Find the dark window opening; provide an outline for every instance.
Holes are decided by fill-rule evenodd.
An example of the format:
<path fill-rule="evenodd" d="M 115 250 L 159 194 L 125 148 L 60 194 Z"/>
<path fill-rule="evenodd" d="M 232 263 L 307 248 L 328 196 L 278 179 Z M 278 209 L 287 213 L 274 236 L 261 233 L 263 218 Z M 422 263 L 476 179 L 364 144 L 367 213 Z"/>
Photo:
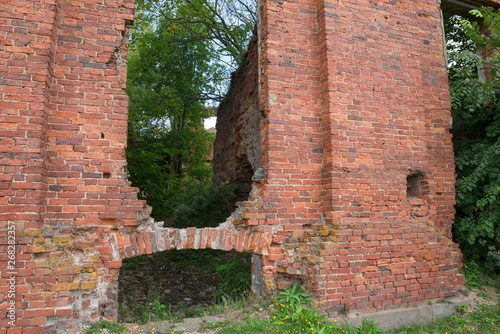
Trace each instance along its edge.
<path fill-rule="evenodd" d="M 423 192 L 425 187 L 423 180 L 423 173 L 420 171 L 411 171 L 409 175 L 407 177 L 407 198 L 420 198 L 423 196 Z"/>
<path fill-rule="evenodd" d="M 236 176 L 235 180 L 236 188 L 235 201 L 239 202 L 247 200 L 251 191 L 252 187 L 252 177 L 254 173 L 252 166 L 249 161 L 247 157 L 245 155 L 236 158 Z"/>

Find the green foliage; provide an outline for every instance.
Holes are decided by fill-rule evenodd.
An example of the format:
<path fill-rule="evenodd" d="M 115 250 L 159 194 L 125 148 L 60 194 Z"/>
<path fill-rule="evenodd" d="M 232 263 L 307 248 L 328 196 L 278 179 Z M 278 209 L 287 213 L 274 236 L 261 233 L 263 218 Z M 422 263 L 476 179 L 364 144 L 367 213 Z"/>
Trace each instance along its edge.
<path fill-rule="evenodd" d="M 192 0 L 188 1 L 180 0 L 169 0 L 162 2 L 155 0 L 137 0 L 139 8 L 157 17 L 161 17 L 170 22 L 174 23 L 181 29 L 189 32 L 192 40 L 215 48 L 218 52 L 213 55 L 216 63 L 225 58 L 223 62 L 233 70 L 237 67 L 242 59 L 257 20 L 257 0 Z M 176 14 L 171 14 L 174 9 Z"/>
<path fill-rule="evenodd" d="M 461 23 L 468 37 L 475 43 L 482 47 L 484 47 L 488 50 L 494 49 L 500 47 L 500 17 L 499 12 L 491 7 L 484 7 L 479 10 L 471 10 L 470 13 L 478 18 L 481 18 L 483 24 L 487 29 L 489 33 L 485 33 L 477 21 L 462 20 Z"/>
<path fill-rule="evenodd" d="M 473 261 L 469 261 L 471 262 L 465 262 L 463 268 L 462 267 L 462 272 L 466 281 L 466 285 L 468 289 L 471 289 L 480 288 L 482 284 L 481 283 L 482 276 L 481 269 L 477 263 Z"/>
<path fill-rule="evenodd" d="M 460 244 L 466 258 L 483 264 L 491 271 L 498 270 L 500 263 L 500 90 L 498 86 L 500 58 L 497 52 L 490 52 L 488 56 L 482 58 L 470 50 L 470 44 L 463 42 L 462 47 L 449 52 L 450 65 L 449 72 L 453 120 L 453 139 L 456 158 L 457 179 L 456 188 L 457 192 L 456 219 L 454 226 L 454 239 Z M 461 20 L 463 35 L 486 48 L 498 46 L 499 19 L 500 14 L 489 8 L 484 8 L 479 11 L 473 11 L 475 15 L 484 17 L 485 26 L 493 33 L 490 35 L 482 34 L 479 30 L 477 23 Z M 478 74 L 478 69 L 483 72 L 484 76 Z"/>
<path fill-rule="evenodd" d="M 149 11 L 139 10 L 136 16 L 136 23 L 133 29 L 128 58 L 128 79 L 127 92 L 130 98 L 127 158 L 128 168 L 133 185 L 139 187 L 141 198 L 146 198 L 153 209 L 152 216 L 159 220 L 165 220 L 173 214 L 173 207 L 169 202 L 185 189 L 187 185 L 206 182 L 211 179 L 211 167 L 207 161 L 215 137 L 203 129 L 203 118 L 210 116 L 211 110 L 204 105 L 205 95 L 213 92 L 209 77 L 219 72 L 219 66 L 211 64 L 211 55 L 214 49 L 204 44 L 190 40 L 190 33 L 180 29 L 173 23 L 153 15 Z M 171 8 L 170 14 L 175 15 L 181 8 Z M 192 28 L 199 31 L 200 25 Z"/>
<path fill-rule="evenodd" d="M 176 218 L 176 227 L 182 228 L 192 226 L 200 228 L 207 227 L 215 227 L 222 223 L 229 216 L 233 209 L 231 204 L 236 196 L 235 191 L 237 187 L 228 185 L 217 186 L 212 183 L 207 183 L 201 184 L 196 183 L 186 187 L 182 192 L 176 194 L 169 203 L 172 209 L 172 216 Z"/>
<path fill-rule="evenodd" d="M 250 333 L 261 334 L 276 333 L 280 334 L 289 333 L 358 334 L 381 334 L 385 333 L 402 334 L 441 334 L 478 333 L 483 334 L 500 333 L 500 306 L 479 305 L 477 309 L 472 311 L 465 307 L 462 311 L 447 318 L 441 319 L 432 324 L 412 325 L 407 325 L 400 329 L 385 332 L 379 328 L 377 324 L 367 318 L 360 327 L 341 326 L 337 321 L 329 322 L 319 318 L 313 313 L 308 313 L 311 304 L 307 300 L 308 295 L 296 286 L 282 290 L 269 320 L 261 320 L 251 317 L 246 317 L 244 323 L 233 325 L 229 321 L 225 324 L 219 322 L 216 327 L 228 326 L 218 331 L 219 334 L 243 334 Z"/>
<path fill-rule="evenodd" d="M 359 327 L 357 329 L 357 333 L 360 334 L 382 334 L 385 332 L 378 328 L 378 324 L 374 322 L 369 320 L 369 318 L 367 318 L 363 320 L 363 324 Z"/>
<path fill-rule="evenodd" d="M 153 208 L 152 217 L 158 220 L 168 221 L 171 225 L 176 220 L 176 227 L 197 226 L 201 227 L 218 225 L 226 218 L 230 211 L 229 201 L 223 196 L 232 197 L 231 188 L 211 186 L 212 166 L 207 161 L 213 146 L 214 136 L 203 128 L 203 119 L 214 115 L 215 104 L 222 99 L 227 86 L 230 69 L 238 66 L 252 32 L 255 12 L 251 1 L 231 0 L 221 2 L 209 0 L 170 0 L 166 1 L 142 0 L 137 2 L 135 23 L 132 29 L 128 60 L 127 92 L 130 98 L 127 160 L 131 183 L 140 189 L 139 198 L 146 199 Z"/>
<path fill-rule="evenodd" d="M 237 253 L 231 261 L 216 264 L 216 270 L 221 276 L 222 282 L 215 292 L 215 297 L 232 296 L 238 296 L 250 290 L 251 282 L 251 259 L 248 253 Z"/>
<path fill-rule="evenodd" d="M 126 333 L 128 328 L 124 325 L 119 323 L 107 321 L 105 320 L 99 320 L 98 322 L 94 324 L 91 328 L 88 329 L 83 333 L 88 334 L 98 334 L 103 332 L 104 330 L 104 333 L 115 334 L 119 334 Z"/>
<path fill-rule="evenodd" d="M 311 301 L 307 299 L 311 295 L 304 292 L 296 282 L 292 287 L 286 288 L 280 291 L 277 301 L 274 305 L 274 310 L 272 315 L 271 324 L 276 326 L 287 325 L 292 325 L 294 329 L 299 332 L 316 333 L 328 333 L 328 326 L 323 319 L 326 315 L 320 316 L 317 315 L 317 310 L 311 307 Z"/>

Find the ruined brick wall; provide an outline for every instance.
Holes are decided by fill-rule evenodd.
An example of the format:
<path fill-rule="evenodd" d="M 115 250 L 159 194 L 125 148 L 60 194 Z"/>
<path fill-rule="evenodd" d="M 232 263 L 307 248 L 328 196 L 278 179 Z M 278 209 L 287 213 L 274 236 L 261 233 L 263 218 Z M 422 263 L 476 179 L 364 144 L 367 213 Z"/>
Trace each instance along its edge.
<path fill-rule="evenodd" d="M 344 305 L 350 309 L 369 310 L 409 306 L 423 301 L 454 295 L 462 288 L 463 278 L 459 275 L 460 253 L 450 238 L 454 199 L 454 166 L 449 121 L 451 117 L 439 3 L 435 2 L 400 1 L 394 2 L 301 0 L 296 2 L 266 1 L 262 3 L 262 109 L 266 111 L 264 136 L 266 175 L 264 202 L 275 201 L 278 238 L 269 251 L 281 255 L 280 262 L 294 264 L 285 272 L 301 276 L 327 311 L 339 311 Z M 407 177 L 420 174 L 420 192 L 414 196 L 407 195 Z"/>
<path fill-rule="evenodd" d="M 218 134 L 220 179 L 245 179 L 262 166 L 265 179 L 253 182 L 249 196 L 220 227 L 209 229 L 168 229 L 148 217 L 149 209 L 126 180 L 124 148 L 126 143 L 127 99 L 125 91 L 127 33 L 133 18 L 133 0 L 106 1 L 3 1 L 0 22 L 0 314 L 0 330 L 28 333 L 46 332 L 77 333 L 100 317 L 117 318 L 117 281 L 122 258 L 171 249 L 202 248 L 249 251 L 259 256 L 257 276 L 263 278 L 263 294 L 271 294 L 295 280 L 302 281 L 324 311 L 334 313 L 344 308 L 363 311 L 403 307 L 456 295 L 463 285 L 458 247 L 450 239 L 454 199 L 454 167 L 449 122 L 451 114 L 438 0 L 419 1 L 319 0 L 260 0 L 260 25 L 244 66 L 234 80 L 230 98 L 222 108 Z M 10 246 L 15 245 L 15 270 L 9 269 Z M 15 276 L 15 298 L 9 297 L 10 277 Z M 11 301 L 15 309 L 15 327 L 9 324 Z M 8 231 L 15 225 L 15 240 Z"/>
<path fill-rule="evenodd" d="M 344 308 L 368 311 L 410 306 L 430 299 L 434 300 L 456 295 L 463 285 L 463 277 L 458 274 L 461 254 L 451 239 L 454 198 L 454 165 L 450 129 L 450 107 L 439 3 L 432 1 L 417 4 L 413 1 L 372 3 L 368 1 L 348 1 L 341 4 L 333 1 L 302 0 L 298 1 L 262 1 L 260 8 L 261 26 L 259 32 L 259 109 L 264 118 L 261 122 L 261 165 L 266 170 L 263 182 L 255 182 L 248 202 L 244 202 L 232 222 L 238 228 L 271 230 L 274 236 L 272 244 L 262 255 L 262 275 L 265 293 L 271 293 L 295 280 L 301 281 L 315 296 L 324 312 L 337 312 Z M 218 122 L 233 133 L 232 137 L 219 137 L 219 164 L 225 165 L 225 174 L 242 172 L 228 155 L 246 149 L 239 143 L 250 137 L 235 126 L 241 117 L 241 109 L 229 103 L 222 107 Z M 240 92 L 253 76 L 242 71 L 241 79 L 233 81 L 233 91 Z"/>
<path fill-rule="evenodd" d="M 79 327 L 79 323 L 94 322 L 98 316 L 115 315 L 116 294 L 111 287 L 121 263 L 112 253 L 109 242 L 111 232 L 131 230 L 129 226 L 139 226 L 138 213 L 143 211 L 145 203 L 137 200 L 136 189 L 129 186 L 126 180 L 124 148 L 126 144 L 128 98 L 124 92 L 126 73 L 126 44 L 129 26 L 133 19 L 134 1 L 65 1 L 44 0 L 40 1 L 6 1 L 1 4 L 0 35 L 0 112 L 1 118 L 0 201 L 1 247 L 0 328 L 10 328 L 27 333 L 60 331 L 66 332 Z M 13 299 L 9 297 L 7 279 L 10 275 L 15 277 L 15 327 L 8 324 L 7 311 Z M 12 235 L 7 236 L 6 228 L 15 224 L 15 270 L 10 270 L 7 254 Z"/>
<path fill-rule="evenodd" d="M 254 35 L 251 41 L 245 58 L 239 69 L 232 75 L 231 88 L 224 100 L 218 108 L 216 129 L 217 133 L 214 149 L 214 158 L 213 162 L 214 180 L 217 184 L 227 182 L 232 184 L 237 183 L 244 186 L 243 192 L 249 193 L 251 185 L 251 179 L 254 173 L 260 166 L 260 124 L 262 117 L 258 108 L 258 36 Z"/>

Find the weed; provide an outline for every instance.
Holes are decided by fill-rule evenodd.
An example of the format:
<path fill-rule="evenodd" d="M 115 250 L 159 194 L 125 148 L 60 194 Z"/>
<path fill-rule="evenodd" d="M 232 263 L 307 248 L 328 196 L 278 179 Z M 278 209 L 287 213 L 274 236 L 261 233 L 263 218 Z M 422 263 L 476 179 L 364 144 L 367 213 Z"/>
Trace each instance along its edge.
<path fill-rule="evenodd" d="M 279 294 L 278 300 L 274 305 L 272 319 L 268 319 L 271 326 L 283 327 L 287 328 L 290 332 L 294 331 L 321 334 L 330 332 L 331 326 L 324 322 L 324 315 L 320 316 L 317 315 L 317 310 L 311 307 L 311 301 L 307 299 L 311 295 L 304 292 L 298 284 L 295 282 L 293 286 L 282 290 Z"/>
<path fill-rule="evenodd" d="M 471 262 L 465 263 L 462 269 L 462 272 L 466 281 L 466 287 L 471 290 L 476 288 L 480 288 L 481 286 L 481 280 L 482 276 L 481 271 L 479 266 L 476 262 L 472 261 Z"/>
<path fill-rule="evenodd" d="M 127 327 L 124 325 L 119 323 L 107 321 L 105 320 L 99 320 L 98 322 L 94 324 L 91 328 L 87 329 L 84 333 L 87 334 L 96 334 L 100 333 L 106 329 L 106 333 L 113 334 L 119 334 L 124 333 L 127 331 Z"/>
<path fill-rule="evenodd" d="M 466 304 L 462 305 L 456 306 L 456 308 L 459 314 L 463 314 L 467 313 L 468 309 L 468 305 Z"/>
<path fill-rule="evenodd" d="M 180 320 L 180 316 L 173 312 L 170 305 L 167 306 L 161 303 L 160 297 L 153 287 L 149 292 L 145 304 L 143 305 L 138 304 L 136 300 L 132 298 L 127 298 L 124 302 L 119 304 L 119 313 L 122 321 L 129 321 L 141 323 L 158 320 L 166 320 L 172 322 L 176 322 Z"/>
<path fill-rule="evenodd" d="M 214 315 L 223 313 L 227 313 L 228 310 L 235 310 L 240 311 L 244 313 L 248 313 L 254 311 L 261 310 L 269 304 L 261 299 L 254 298 L 251 293 L 247 292 L 240 297 L 223 297 L 223 302 L 213 305 L 209 306 L 204 310 L 203 315 Z"/>
<path fill-rule="evenodd" d="M 369 320 L 369 318 L 365 318 L 363 322 L 362 326 L 358 327 L 357 332 L 359 334 L 382 334 L 385 332 L 378 328 L 378 324 L 374 322 Z"/>
<path fill-rule="evenodd" d="M 203 324 L 201 328 L 201 332 L 204 332 L 205 329 L 209 329 L 212 330 L 229 326 L 233 321 L 232 319 L 228 318 L 223 320 L 211 322 Z"/>

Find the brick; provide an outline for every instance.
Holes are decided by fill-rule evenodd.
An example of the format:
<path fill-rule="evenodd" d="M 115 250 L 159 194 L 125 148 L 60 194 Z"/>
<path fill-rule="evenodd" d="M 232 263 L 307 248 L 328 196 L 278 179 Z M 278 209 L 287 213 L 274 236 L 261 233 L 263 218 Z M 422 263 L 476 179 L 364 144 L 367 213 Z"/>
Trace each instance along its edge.
<path fill-rule="evenodd" d="M 126 64 L 106 64 L 116 48 L 126 60 L 126 51 L 120 40 L 128 34 L 125 20 L 133 20 L 134 0 L 120 0 L 101 3 L 79 2 L 49 5 L 15 2 L 5 7 L 0 20 L 2 55 L 1 61 L 0 152 L 16 156 L 0 158 L 0 224 L 16 220 L 19 291 L 24 309 L 19 315 L 17 332 L 76 331 L 101 315 L 93 309 L 98 293 L 112 292 L 122 259 L 165 249 L 198 247 L 194 239 L 199 237 L 199 248 L 252 251 L 261 256 L 264 291 L 271 292 L 291 284 L 297 276 L 306 280 L 320 311 L 346 303 L 353 310 L 377 310 L 416 305 L 427 300 L 456 295 L 465 282 L 459 273 L 461 253 L 451 239 L 454 198 L 453 153 L 448 121 L 451 116 L 438 3 L 401 0 L 397 5 L 375 6 L 368 0 L 334 2 L 330 0 L 260 1 L 259 38 L 254 37 L 241 67 L 233 76 L 227 97 L 218 109 L 217 138 L 213 153 L 214 181 L 241 184 L 236 213 L 222 227 L 202 229 L 189 228 L 184 231 L 159 227 L 148 219 L 151 212 L 137 196 L 138 190 L 126 180 L 124 150 L 127 141 L 128 99 L 125 93 Z M 110 298 L 105 306 L 110 318 L 116 317 L 116 299 Z M 87 295 L 81 303 L 88 313 L 72 312 L 84 289 Z M 0 235 L 0 254 L 7 254 L 8 239 L 6 233 Z M 414 193 L 407 183 L 420 174 L 420 190 Z M 6 291 L 8 275 L 2 271 L 0 291 Z M 75 266 L 73 254 L 79 254 L 84 261 Z M 43 329 L 49 316 L 52 324 Z"/>

